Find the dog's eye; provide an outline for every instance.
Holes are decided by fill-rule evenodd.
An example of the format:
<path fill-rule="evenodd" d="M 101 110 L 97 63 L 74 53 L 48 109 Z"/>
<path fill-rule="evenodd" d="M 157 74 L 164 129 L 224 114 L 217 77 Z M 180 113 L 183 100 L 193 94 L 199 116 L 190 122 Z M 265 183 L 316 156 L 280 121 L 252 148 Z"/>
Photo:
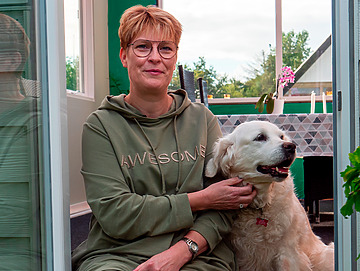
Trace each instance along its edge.
<path fill-rule="evenodd" d="M 267 138 L 264 134 L 260 133 L 262 134 L 258 134 L 255 139 L 255 141 L 266 141 L 267 139 Z"/>
<path fill-rule="evenodd" d="M 280 138 L 282 140 L 284 140 L 284 135 L 281 135 Z"/>

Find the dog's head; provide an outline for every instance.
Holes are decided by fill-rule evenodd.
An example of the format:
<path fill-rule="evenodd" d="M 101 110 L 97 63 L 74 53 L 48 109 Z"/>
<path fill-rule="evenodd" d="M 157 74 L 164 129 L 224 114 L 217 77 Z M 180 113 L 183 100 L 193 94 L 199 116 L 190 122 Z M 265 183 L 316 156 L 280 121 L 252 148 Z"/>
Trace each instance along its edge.
<path fill-rule="evenodd" d="M 241 124 L 230 134 L 220 139 L 214 144 L 213 157 L 206 166 L 206 176 L 211 177 L 215 176 L 217 173 L 221 173 L 227 177 L 240 177 L 252 183 L 263 182 L 283 181 L 289 175 L 289 168 L 296 156 L 296 145 L 292 143 L 288 136 L 274 124 L 264 121 L 252 121 Z"/>

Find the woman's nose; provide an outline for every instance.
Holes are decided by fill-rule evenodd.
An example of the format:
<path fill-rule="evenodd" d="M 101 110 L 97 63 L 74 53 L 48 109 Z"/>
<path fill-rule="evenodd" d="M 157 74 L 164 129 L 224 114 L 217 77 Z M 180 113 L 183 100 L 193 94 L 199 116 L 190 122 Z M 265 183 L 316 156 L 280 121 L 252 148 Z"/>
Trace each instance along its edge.
<path fill-rule="evenodd" d="M 161 55 L 159 54 L 157 45 L 153 45 L 152 51 L 150 52 L 149 56 L 149 60 L 152 61 L 160 61 L 161 59 Z"/>

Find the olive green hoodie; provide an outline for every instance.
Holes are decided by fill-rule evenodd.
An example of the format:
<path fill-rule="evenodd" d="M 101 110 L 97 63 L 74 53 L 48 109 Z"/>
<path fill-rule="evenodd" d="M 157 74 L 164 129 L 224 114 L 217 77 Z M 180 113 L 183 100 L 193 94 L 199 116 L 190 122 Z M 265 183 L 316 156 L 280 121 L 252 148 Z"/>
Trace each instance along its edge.
<path fill-rule="evenodd" d="M 77 248 L 73 254 L 74 266 L 89 257 L 106 253 L 129 257 L 149 258 L 169 248 L 190 230 L 195 230 L 205 237 L 209 245 L 209 250 L 205 254 L 209 257 L 216 256 L 228 261 L 233 261 L 232 251 L 222 242 L 222 237 L 230 231 L 233 221 L 230 213 L 214 211 L 192 213 L 187 193 L 203 189 L 203 178 L 204 166 L 210 158 L 213 144 L 221 135 L 217 119 L 206 107 L 198 103 L 191 103 L 184 90 L 168 92 L 175 100 L 167 113 L 154 119 L 145 116 L 124 101 L 125 95 L 106 97 L 97 111 L 91 114 L 84 125 L 83 136 L 83 166 L 81 172 L 84 178 L 88 202 L 93 212 L 88 240 Z M 228 266 L 233 266 L 232 262 Z"/>

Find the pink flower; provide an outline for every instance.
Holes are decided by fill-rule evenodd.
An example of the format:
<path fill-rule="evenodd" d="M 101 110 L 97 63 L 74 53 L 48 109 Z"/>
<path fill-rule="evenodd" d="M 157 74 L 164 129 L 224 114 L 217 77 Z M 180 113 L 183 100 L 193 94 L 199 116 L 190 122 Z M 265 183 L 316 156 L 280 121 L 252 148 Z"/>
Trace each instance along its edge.
<path fill-rule="evenodd" d="M 281 72 L 282 71 L 278 79 L 278 84 L 279 82 L 280 87 L 284 88 L 286 86 L 290 83 L 294 83 L 295 79 L 295 75 L 290 66 L 285 66 L 281 68 Z"/>

